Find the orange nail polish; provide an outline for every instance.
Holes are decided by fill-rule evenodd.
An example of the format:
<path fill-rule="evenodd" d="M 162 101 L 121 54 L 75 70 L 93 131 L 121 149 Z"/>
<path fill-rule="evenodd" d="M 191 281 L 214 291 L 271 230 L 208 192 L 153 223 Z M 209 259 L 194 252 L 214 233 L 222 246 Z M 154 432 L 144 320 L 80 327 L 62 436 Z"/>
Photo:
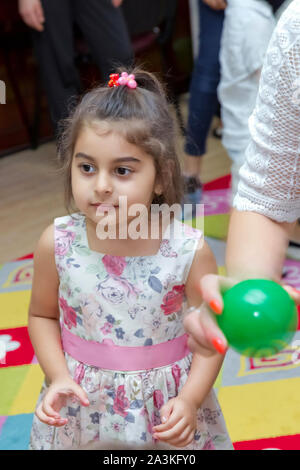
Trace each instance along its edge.
<path fill-rule="evenodd" d="M 212 343 L 214 347 L 220 354 L 224 354 L 226 352 L 226 348 L 223 342 L 220 338 L 216 337 L 214 339 L 213 337 Z"/>
<path fill-rule="evenodd" d="M 216 300 L 214 299 L 211 301 L 210 301 L 209 305 L 212 310 L 217 314 L 221 314 L 223 309 L 222 308 L 221 304 Z"/>

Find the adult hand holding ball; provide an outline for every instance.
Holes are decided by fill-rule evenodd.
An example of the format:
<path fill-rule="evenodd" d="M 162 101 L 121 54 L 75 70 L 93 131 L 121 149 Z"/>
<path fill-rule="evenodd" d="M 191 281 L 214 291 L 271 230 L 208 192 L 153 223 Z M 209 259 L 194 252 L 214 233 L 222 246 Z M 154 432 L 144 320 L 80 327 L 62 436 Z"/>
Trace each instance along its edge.
<path fill-rule="evenodd" d="M 230 346 L 242 355 L 250 357 L 265 357 L 273 355 L 286 347 L 292 340 L 297 328 L 298 320 L 297 309 L 295 303 L 283 287 L 277 283 L 270 280 L 258 279 L 252 279 L 238 283 L 223 294 L 224 306 L 223 313 L 216 316 L 217 323 L 224 334 Z"/>

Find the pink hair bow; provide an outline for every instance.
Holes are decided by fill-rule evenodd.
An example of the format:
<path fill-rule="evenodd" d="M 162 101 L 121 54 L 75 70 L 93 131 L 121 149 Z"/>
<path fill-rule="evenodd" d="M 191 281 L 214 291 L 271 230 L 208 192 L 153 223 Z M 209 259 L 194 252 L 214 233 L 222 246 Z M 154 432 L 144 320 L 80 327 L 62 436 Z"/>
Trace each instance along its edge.
<path fill-rule="evenodd" d="M 135 81 L 135 77 L 132 73 L 129 76 L 127 72 L 123 72 L 119 78 L 119 74 L 111 74 L 110 76 L 110 80 L 108 84 L 111 87 L 123 85 L 125 85 L 130 88 L 134 90 L 137 86 L 137 82 Z"/>

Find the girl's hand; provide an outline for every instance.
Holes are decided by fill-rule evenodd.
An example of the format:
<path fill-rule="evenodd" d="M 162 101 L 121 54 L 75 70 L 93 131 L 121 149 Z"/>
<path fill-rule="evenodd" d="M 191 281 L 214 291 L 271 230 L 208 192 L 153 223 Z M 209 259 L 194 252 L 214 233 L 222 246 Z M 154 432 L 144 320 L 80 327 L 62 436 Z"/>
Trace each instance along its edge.
<path fill-rule="evenodd" d="M 213 9 L 216 10 L 223 10 L 226 8 L 227 4 L 228 3 L 224 0 L 203 0 L 203 2 Z"/>
<path fill-rule="evenodd" d="M 73 398 L 73 401 L 79 401 L 82 406 L 88 406 L 89 402 L 85 391 L 70 377 L 67 377 L 51 383 L 45 396 L 35 412 L 36 416 L 45 424 L 56 426 L 64 426 L 69 420 L 61 417 L 59 413 L 60 409 L 65 406 L 67 398 Z"/>
<path fill-rule="evenodd" d="M 19 0 L 18 7 L 19 13 L 25 23 L 30 27 L 40 32 L 44 29 L 43 23 L 45 22 L 44 11 L 40 0 Z"/>
<path fill-rule="evenodd" d="M 176 447 L 185 447 L 193 440 L 197 422 L 197 408 L 186 400 L 178 396 L 178 397 L 172 399 L 165 405 L 161 408 L 160 412 L 161 420 L 163 424 L 153 427 L 154 434 L 153 437 Z"/>
<path fill-rule="evenodd" d="M 207 356 L 214 354 L 216 350 L 223 355 L 226 351 L 228 346 L 226 338 L 218 326 L 213 314 L 221 314 L 223 310 L 223 301 L 221 293 L 223 293 L 240 281 L 238 280 L 210 274 L 203 276 L 200 282 L 200 289 L 204 303 L 202 304 L 200 308 L 193 311 L 184 319 L 184 327 L 189 335 L 188 346 L 191 351 Z M 286 290 L 297 304 L 300 305 L 300 292 L 288 285 L 281 286 Z"/>

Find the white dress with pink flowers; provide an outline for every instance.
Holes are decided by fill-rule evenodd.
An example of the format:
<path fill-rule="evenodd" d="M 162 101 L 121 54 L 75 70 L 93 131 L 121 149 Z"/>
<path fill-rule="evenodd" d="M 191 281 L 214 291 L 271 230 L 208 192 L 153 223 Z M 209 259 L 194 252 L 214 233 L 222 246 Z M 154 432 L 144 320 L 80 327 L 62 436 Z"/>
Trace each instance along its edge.
<path fill-rule="evenodd" d="M 124 370 L 123 360 L 130 349 L 143 352 L 139 356 L 147 358 L 155 348 L 166 347 L 184 338 L 183 316 L 187 306 L 184 288 L 201 233 L 175 220 L 170 225 L 184 230 L 184 237 L 178 238 L 172 236 L 164 239 L 157 254 L 152 256 L 124 257 L 105 255 L 90 249 L 87 238 L 85 215 L 78 213 L 55 219 L 55 259 L 60 281 L 59 290 L 59 304 L 62 330 L 71 337 L 89 346 L 112 348 L 112 357 L 117 351 L 118 369 L 96 367 L 93 362 L 80 361 L 64 350 L 71 377 L 87 392 L 90 406 L 84 408 L 77 402 L 67 401 L 60 414 L 69 420 L 64 427 L 52 427 L 41 422 L 34 416 L 29 449 L 73 449 L 83 447 L 92 441 L 108 442 L 125 444 L 134 449 L 144 445 L 156 448 L 157 442 L 152 437 L 152 427 L 160 423 L 160 407 L 178 394 L 188 378 L 192 357 L 189 351 L 183 358 L 159 367 L 129 370 Z M 197 426 L 193 441 L 186 449 L 233 449 L 219 404 L 212 389 L 198 411 Z M 39 404 L 47 389 L 48 384 L 44 383 L 38 400 Z M 103 357 L 104 363 L 109 363 L 109 352 L 107 358 Z M 102 359 L 95 353 L 95 362 Z"/>

